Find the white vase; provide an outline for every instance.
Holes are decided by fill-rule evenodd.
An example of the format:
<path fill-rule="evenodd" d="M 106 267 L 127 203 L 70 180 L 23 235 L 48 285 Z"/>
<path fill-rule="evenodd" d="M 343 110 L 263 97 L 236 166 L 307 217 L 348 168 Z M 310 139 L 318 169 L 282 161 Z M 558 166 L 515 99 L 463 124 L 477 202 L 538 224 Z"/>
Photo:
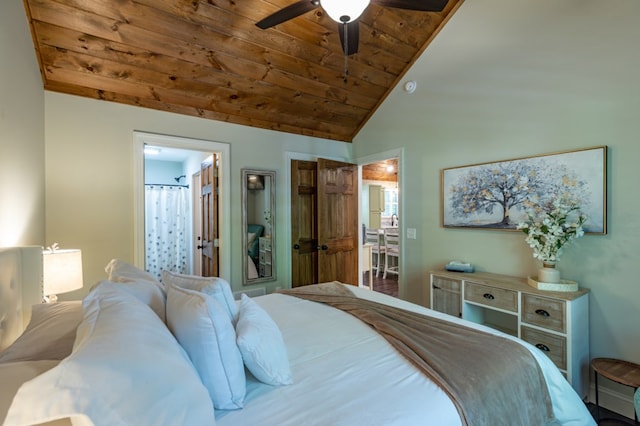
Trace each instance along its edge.
<path fill-rule="evenodd" d="M 560 283 L 560 274 L 559 270 L 555 268 L 555 262 L 543 262 L 543 267 L 538 270 L 538 281 L 546 283 Z"/>

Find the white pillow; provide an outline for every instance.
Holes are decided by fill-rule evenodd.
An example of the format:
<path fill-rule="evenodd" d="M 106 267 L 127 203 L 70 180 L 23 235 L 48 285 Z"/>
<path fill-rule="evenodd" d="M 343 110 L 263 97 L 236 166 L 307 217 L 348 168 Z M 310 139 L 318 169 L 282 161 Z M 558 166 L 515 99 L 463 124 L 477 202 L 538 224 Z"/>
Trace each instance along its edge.
<path fill-rule="evenodd" d="M 247 235 L 247 250 L 250 251 L 255 240 L 258 234 L 249 232 Z"/>
<path fill-rule="evenodd" d="M 134 294 L 136 297 L 151 307 L 162 320 L 165 321 L 166 292 L 162 283 L 151 274 L 133 265 L 119 259 L 112 259 L 105 267 L 109 281 L 126 284 L 130 293 Z"/>
<path fill-rule="evenodd" d="M 123 290 L 121 285 L 104 282 L 85 298 L 83 303 L 84 317 L 78 329 L 73 353 L 52 369 L 21 386 L 9 410 L 6 422 L 12 425 L 29 425 L 62 418 L 70 417 L 74 424 L 117 425 L 215 425 L 213 408 L 207 392 L 186 354 L 166 327 L 148 306 Z"/>
<path fill-rule="evenodd" d="M 113 281 L 103 280 L 93 286 L 92 290 L 98 287 L 104 283 L 108 283 L 112 285 L 117 285 L 124 291 L 130 294 L 151 308 L 164 323 L 166 316 L 165 312 L 166 308 L 166 292 L 157 285 L 147 281 L 114 282 Z"/>
<path fill-rule="evenodd" d="M 290 367 L 285 345 L 279 328 L 266 311 L 248 296 L 242 293 L 237 326 L 236 324 L 237 343 L 247 369 L 261 382 L 272 385 L 289 385 L 293 383 Z"/>
<path fill-rule="evenodd" d="M 105 272 L 107 272 L 109 280 L 115 282 L 133 282 L 146 281 L 157 285 L 162 288 L 162 284 L 160 282 L 154 275 L 120 259 L 113 259 L 105 266 Z"/>
<path fill-rule="evenodd" d="M 0 363 L 14 361 L 57 360 L 61 360 L 71 354 L 76 335 L 76 330 L 82 319 L 82 307 L 80 301 L 69 301 L 49 304 L 45 303 L 32 306 L 32 312 L 30 321 L 23 333 L 10 346 L 0 353 Z"/>
<path fill-rule="evenodd" d="M 167 300 L 167 325 L 190 357 L 208 391 L 216 409 L 242 409 L 246 390 L 246 378 L 242 358 L 237 346 L 235 330 L 226 310 L 214 297 L 204 293 L 169 284 Z"/>
<path fill-rule="evenodd" d="M 59 361 L 53 360 L 41 360 L 39 361 L 30 361 L 16 362 L 0 363 L 0 376 L 2 385 L 0 387 L 0 424 L 5 424 L 4 421 L 12 400 L 20 387 L 25 382 L 34 378 L 57 365 Z"/>
<path fill-rule="evenodd" d="M 163 270 L 162 272 L 163 282 L 165 286 L 173 285 L 191 290 L 202 292 L 214 297 L 225 308 L 234 324 L 237 319 L 238 312 L 238 308 L 233 296 L 230 285 L 224 279 L 217 277 L 205 277 L 181 274 Z"/>

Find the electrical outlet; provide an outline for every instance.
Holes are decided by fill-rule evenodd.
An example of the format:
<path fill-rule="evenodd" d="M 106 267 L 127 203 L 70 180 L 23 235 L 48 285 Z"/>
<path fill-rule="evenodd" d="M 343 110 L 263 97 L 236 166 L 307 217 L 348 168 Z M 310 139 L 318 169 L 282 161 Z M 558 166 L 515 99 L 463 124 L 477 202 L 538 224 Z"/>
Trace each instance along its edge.
<path fill-rule="evenodd" d="M 414 228 L 407 228 L 407 238 L 410 239 L 417 239 L 417 230 Z"/>

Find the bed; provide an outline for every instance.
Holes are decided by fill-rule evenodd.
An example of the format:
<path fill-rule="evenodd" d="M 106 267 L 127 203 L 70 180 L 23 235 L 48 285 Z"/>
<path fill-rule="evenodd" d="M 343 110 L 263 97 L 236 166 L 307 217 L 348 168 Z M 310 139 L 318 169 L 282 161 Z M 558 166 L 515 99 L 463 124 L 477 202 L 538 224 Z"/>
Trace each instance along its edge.
<path fill-rule="evenodd" d="M 34 424 L 159 425 L 405 425 L 420 424 L 437 425 L 488 424 L 464 416 L 443 385 L 431 379 L 368 324 L 341 309 L 294 295 L 280 293 L 234 301 L 228 284 L 222 280 L 163 274 L 162 284 L 131 265 L 115 259 L 107 265 L 105 277 L 82 302 L 65 302 L 56 308 L 39 305 L 38 282 L 0 274 L 4 286 L 8 279 L 14 287 L 28 288 L 22 303 L 1 299 L 2 313 L 20 311 L 23 303 L 36 305 L 24 333 L 0 354 L 0 418 L 8 425 Z M 348 287 L 357 300 L 403 313 L 415 313 L 458 327 L 471 328 L 503 338 L 530 353 L 541 373 L 553 418 L 547 424 L 580 425 L 596 424 L 583 403 L 550 360 L 536 348 L 499 332 L 365 289 Z M 491 418 L 491 425 L 537 424 L 503 414 L 521 412 L 529 400 L 505 401 L 501 417 Z M 0 266 L 14 272 L 13 262 L 24 263 L 19 249 L 0 250 Z M 485 386 L 482 397 L 490 400 L 486 385 L 493 380 L 478 373 Z M 338 283 L 326 288 L 347 288 Z M 32 252 L 29 262 L 39 262 Z M 473 365 L 474 354 L 465 357 Z"/>
<path fill-rule="evenodd" d="M 15 248 L 0 248 L 0 351 L 4 349 L 18 337 L 30 319 L 31 311 L 31 305 L 42 302 L 42 288 L 40 284 L 42 280 L 42 247 L 17 247 Z M 34 285 L 22 286 L 23 282 L 36 284 Z"/>

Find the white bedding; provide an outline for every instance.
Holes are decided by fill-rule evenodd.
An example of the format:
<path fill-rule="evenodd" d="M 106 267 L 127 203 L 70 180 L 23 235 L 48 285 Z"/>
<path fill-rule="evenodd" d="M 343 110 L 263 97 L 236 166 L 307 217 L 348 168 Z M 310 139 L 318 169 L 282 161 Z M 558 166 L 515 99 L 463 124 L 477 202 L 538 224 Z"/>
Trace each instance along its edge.
<path fill-rule="evenodd" d="M 461 423 L 457 410 L 447 395 L 395 351 L 384 339 L 362 322 L 348 314 L 328 306 L 281 294 L 272 294 L 252 299 L 277 323 L 285 344 L 293 380 L 292 385 L 274 386 L 257 381 L 247 370 L 246 396 L 241 410 L 214 410 L 217 425 L 431 425 L 457 425 Z M 528 347 L 540 364 L 549 388 L 557 424 L 582 426 L 595 424 L 584 404 L 550 360 L 536 348 L 510 336 L 506 336 Z M 4 418 L 12 397 L 24 381 L 37 380 L 55 375 L 53 370 L 38 376 L 40 372 L 55 367 L 59 361 L 34 360 L 0 365 L 0 424 Z M 112 350 L 122 349 L 118 363 L 109 362 L 109 368 L 92 367 L 92 374 L 115 374 L 133 378 L 134 374 L 126 370 L 137 364 L 126 361 L 136 344 L 140 355 L 149 344 L 145 339 L 157 332 L 167 335 L 168 329 L 150 310 L 145 326 L 154 328 L 142 334 L 135 330 L 142 321 L 127 321 L 126 331 L 140 337 Z M 365 289 L 349 287 L 357 296 L 474 327 L 496 334 L 500 332 Z M 144 363 L 149 378 L 165 376 L 167 363 L 153 362 L 163 357 L 155 350 L 148 354 L 148 363 Z M 91 374 L 78 374 L 75 378 L 84 398 L 95 397 L 97 401 L 104 400 L 104 395 L 89 395 L 100 387 L 92 386 Z M 132 389 L 131 402 L 154 394 L 154 384 L 136 381 Z M 26 400 L 31 408 L 45 402 L 52 408 L 60 405 L 57 392 L 45 392 L 34 400 Z M 137 294 L 122 312 L 126 313 L 150 307 L 148 298 Z M 157 410 L 146 411 L 141 407 L 135 425 L 160 424 L 151 419 Z M 186 385 L 187 375 L 181 374 L 181 384 L 162 388 L 184 395 L 182 388 L 195 390 L 193 379 Z M 87 349 L 84 343 L 59 365 L 78 365 L 78 361 L 68 362 L 72 358 L 78 359 Z M 181 420 L 165 418 L 162 424 L 181 424 Z M 496 419 L 495 425 L 511 425 L 508 419 Z M 188 403 L 177 398 L 173 401 L 183 407 Z M 100 418 L 92 418 L 94 424 L 101 425 Z M 125 329 L 113 325 L 114 333 Z M 187 411 L 194 413 L 201 404 Z M 131 299 L 129 292 L 121 298 Z M 197 387 L 202 385 L 196 375 Z M 206 393 L 204 386 L 198 394 Z M 200 401 L 190 398 L 189 403 Z M 39 328 L 31 327 L 33 333 Z M 59 377 L 68 377 L 58 372 Z"/>
<path fill-rule="evenodd" d="M 14 396 L 23 383 L 30 380 L 56 366 L 60 362 L 57 360 L 42 360 L 38 361 L 16 361 L 0 363 L 0 421 L 4 422 L 5 417 Z"/>
<path fill-rule="evenodd" d="M 262 384 L 248 375 L 245 408 L 235 411 L 216 411 L 216 425 L 258 424 L 263 425 L 395 425 L 455 425 L 460 424 L 459 416 L 452 402 L 439 388 L 400 356 L 385 340 L 367 326 L 350 315 L 327 306 L 284 295 L 274 294 L 253 299 L 269 313 L 280 328 L 287 347 L 293 375 L 294 386 L 274 387 Z M 559 424 L 581 426 L 595 424 L 584 404 L 550 360 L 536 348 L 512 337 L 529 348 L 541 365 L 550 390 L 554 413 Z M 371 291 L 350 287 L 358 296 L 425 314 L 443 318 L 497 334 L 502 334 L 494 330 Z M 495 423 L 509 425 L 506 419 Z"/>
<path fill-rule="evenodd" d="M 216 412 L 218 425 L 258 424 L 265 425 L 355 425 L 399 425 L 424 424 L 426 418 L 434 425 L 459 424 L 450 420 L 458 418 L 456 408 L 442 391 L 397 354 L 389 345 L 365 324 L 347 314 L 327 306 L 282 295 L 271 295 L 255 299 L 272 317 L 279 326 L 288 350 L 294 385 L 282 387 L 269 387 L 248 377 L 245 407 L 242 411 Z"/>

